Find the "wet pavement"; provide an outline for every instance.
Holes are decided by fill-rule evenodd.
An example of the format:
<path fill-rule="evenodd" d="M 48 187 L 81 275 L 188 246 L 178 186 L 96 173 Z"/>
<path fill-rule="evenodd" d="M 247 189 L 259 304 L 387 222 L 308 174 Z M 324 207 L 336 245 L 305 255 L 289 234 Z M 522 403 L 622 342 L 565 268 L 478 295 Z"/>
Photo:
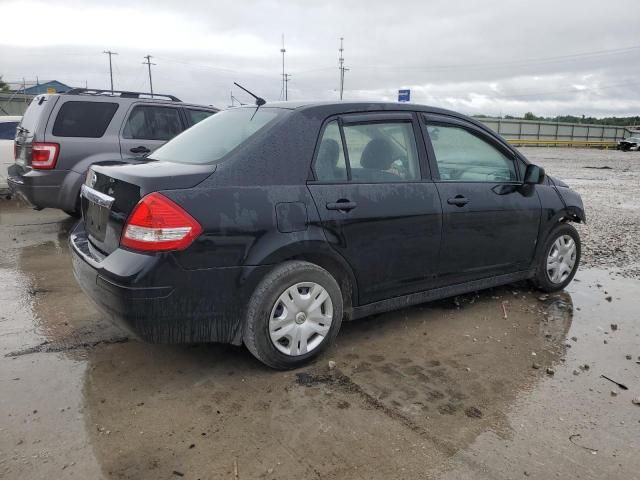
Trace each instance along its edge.
<path fill-rule="evenodd" d="M 441 301 L 345 324 L 334 347 L 311 366 L 292 372 L 276 372 L 263 367 L 243 348 L 221 345 L 169 346 L 141 344 L 104 319 L 77 287 L 71 272 L 66 238 L 74 222 L 61 212 L 29 210 L 13 201 L 0 201 L 0 472 L 0 478 L 249 479 L 321 478 L 354 479 L 636 478 L 640 467 L 640 408 L 631 401 L 640 394 L 640 280 L 633 278 L 634 264 L 623 262 L 637 225 L 620 232 L 620 251 L 612 250 L 608 268 L 592 249 L 585 249 L 585 265 L 567 291 L 545 297 L 524 283 Z M 619 207 L 616 199 L 608 198 L 605 185 L 629 172 L 602 171 L 615 177 L 602 179 L 600 187 L 577 187 L 588 198 L 607 198 L 598 204 L 596 219 Z M 539 149 L 534 160 L 553 172 L 570 167 L 546 156 L 579 155 L 578 151 Z M 580 232 L 597 239 L 607 236 L 588 224 Z M 600 375 L 608 377 L 628 387 L 625 391 Z M 630 206 L 625 221 L 637 219 Z M 328 360 L 336 361 L 336 369 L 328 369 Z"/>

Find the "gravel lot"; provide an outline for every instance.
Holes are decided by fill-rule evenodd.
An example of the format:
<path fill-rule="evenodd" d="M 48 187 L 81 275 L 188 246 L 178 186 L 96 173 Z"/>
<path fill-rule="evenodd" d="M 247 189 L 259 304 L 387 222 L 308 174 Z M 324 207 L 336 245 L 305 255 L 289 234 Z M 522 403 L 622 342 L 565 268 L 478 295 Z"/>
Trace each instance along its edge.
<path fill-rule="evenodd" d="M 583 241 L 583 265 L 593 267 L 606 267 L 624 276 L 638 278 L 640 274 L 640 259 L 638 255 L 640 248 L 640 152 L 624 152 L 613 150 L 550 148 L 521 148 L 520 150 L 531 162 L 541 165 L 552 175 L 563 180 L 582 195 L 587 216 L 587 224 L 578 227 Z"/>
<path fill-rule="evenodd" d="M 638 261 L 640 154 L 562 149 L 522 149 L 529 158 L 583 193 L 589 222 L 580 228 L 584 244 L 583 266 L 566 291 L 546 297 L 523 283 L 418 306 L 345 324 L 334 347 L 313 365 L 293 372 L 275 372 L 264 367 L 242 348 L 220 345 L 172 346 L 142 344 L 108 322 L 79 290 L 71 273 L 67 238 L 74 221 L 58 211 L 35 212 L 14 201 L 0 201 L 0 479 L 46 479 L 403 479 L 636 478 L 640 469 L 640 407 L 632 402 L 640 393 L 640 285 Z M 628 389 L 622 389 L 600 375 L 624 384 Z"/>

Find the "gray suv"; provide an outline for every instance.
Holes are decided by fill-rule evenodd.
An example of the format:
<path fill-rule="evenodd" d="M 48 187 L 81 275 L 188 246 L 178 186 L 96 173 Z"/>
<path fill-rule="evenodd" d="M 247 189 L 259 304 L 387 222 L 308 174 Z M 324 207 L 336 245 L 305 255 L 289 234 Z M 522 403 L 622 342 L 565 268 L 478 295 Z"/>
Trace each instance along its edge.
<path fill-rule="evenodd" d="M 75 216 L 79 214 L 79 192 L 89 166 L 96 163 L 130 163 L 135 162 L 194 124 L 219 111 L 212 107 L 184 103 L 174 96 L 132 92 L 74 89 L 64 94 L 43 94 L 33 99 L 17 129 L 15 140 L 15 162 L 8 170 L 8 187 L 36 208 L 57 208 Z"/>

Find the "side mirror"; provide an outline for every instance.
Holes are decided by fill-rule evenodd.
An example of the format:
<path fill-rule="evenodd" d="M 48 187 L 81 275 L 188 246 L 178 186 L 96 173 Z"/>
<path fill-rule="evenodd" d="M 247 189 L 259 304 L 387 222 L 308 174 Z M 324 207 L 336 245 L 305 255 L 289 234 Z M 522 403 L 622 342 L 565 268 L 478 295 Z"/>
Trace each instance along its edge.
<path fill-rule="evenodd" d="M 545 177 L 545 171 L 543 168 L 533 164 L 529 164 L 526 168 L 523 184 L 533 185 L 540 184 L 544 181 Z"/>

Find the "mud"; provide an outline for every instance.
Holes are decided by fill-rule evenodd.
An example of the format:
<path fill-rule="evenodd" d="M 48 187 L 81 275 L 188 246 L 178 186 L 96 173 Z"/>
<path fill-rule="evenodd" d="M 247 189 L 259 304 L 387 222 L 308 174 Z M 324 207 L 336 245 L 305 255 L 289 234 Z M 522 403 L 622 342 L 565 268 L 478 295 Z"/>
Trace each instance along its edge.
<path fill-rule="evenodd" d="M 608 240 L 621 250 L 585 247 L 585 267 L 566 291 L 548 297 L 519 284 L 424 305 L 344 324 L 335 346 L 314 364 L 294 372 L 276 372 L 263 367 L 244 348 L 222 345 L 168 346 L 141 344 L 102 318 L 74 283 L 66 240 L 73 221 L 54 211 L 33 212 L 13 202 L 0 203 L 0 478 L 243 479 L 323 478 L 330 479 L 635 478 L 640 470 L 640 408 L 631 402 L 640 393 L 640 328 L 637 293 L 640 287 L 629 259 L 638 224 L 632 207 L 616 215 L 618 194 L 628 188 L 616 152 L 601 163 L 580 157 L 581 166 L 612 166 L 612 171 L 574 168 L 564 162 L 582 151 L 539 151 L 529 157 L 573 183 L 566 170 L 583 179 L 589 175 L 620 175 L 581 184 L 586 199 L 600 203 L 588 207 L 589 222 L 580 233 L 594 242 Z M 593 231 L 617 225 L 621 218 L 634 224 L 616 233 Z M 607 194 L 606 182 L 621 182 L 625 185 Z M 602 378 L 602 374 L 629 387 L 626 391 Z"/>

